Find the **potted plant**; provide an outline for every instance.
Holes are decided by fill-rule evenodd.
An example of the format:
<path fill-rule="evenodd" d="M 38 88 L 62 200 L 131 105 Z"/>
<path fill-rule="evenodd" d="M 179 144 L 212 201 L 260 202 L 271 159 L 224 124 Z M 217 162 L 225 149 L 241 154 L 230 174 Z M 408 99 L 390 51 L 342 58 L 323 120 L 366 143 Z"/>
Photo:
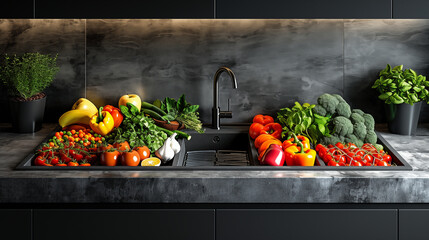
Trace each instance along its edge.
<path fill-rule="evenodd" d="M 45 55 L 38 53 L 26 53 L 21 56 L 14 55 L 10 56 L 6 54 L 2 60 L 0 66 L 0 77 L 1 81 L 7 88 L 10 99 L 10 103 L 12 127 L 18 132 L 23 133 L 29 133 L 37 131 L 41 129 L 42 125 L 46 100 L 46 95 L 43 91 L 50 85 L 59 69 L 56 64 L 57 56 L 53 57 L 49 55 Z"/>
<path fill-rule="evenodd" d="M 371 87 L 377 89 L 380 94 L 378 98 L 384 101 L 387 117 L 388 126 L 390 132 L 405 135 L 414 135 L 416 130 L 422 103 L 424 101 L 429 103 L 429 81 L 427 81 L 425 76 L 419 75 L 411 69 L 407 69 L 403 70 L 403 64 L 392 68 L 388 63 L 387 67 L 380 72 L 379 77 Z"/>

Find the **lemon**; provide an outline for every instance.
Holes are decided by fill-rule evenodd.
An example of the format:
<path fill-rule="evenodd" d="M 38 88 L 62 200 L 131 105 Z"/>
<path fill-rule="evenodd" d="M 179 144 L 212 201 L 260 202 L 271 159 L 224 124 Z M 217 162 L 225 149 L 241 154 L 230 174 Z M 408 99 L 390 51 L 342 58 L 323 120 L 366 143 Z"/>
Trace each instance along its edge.
<path fill-rule="evenodd" d="M 160 159 L 155 157 L 150 157 L 152 158 L 147 158 L 143 160 L 142 159 L 141 166 L 160 166 L 161 162 L 161 160 Z"/>

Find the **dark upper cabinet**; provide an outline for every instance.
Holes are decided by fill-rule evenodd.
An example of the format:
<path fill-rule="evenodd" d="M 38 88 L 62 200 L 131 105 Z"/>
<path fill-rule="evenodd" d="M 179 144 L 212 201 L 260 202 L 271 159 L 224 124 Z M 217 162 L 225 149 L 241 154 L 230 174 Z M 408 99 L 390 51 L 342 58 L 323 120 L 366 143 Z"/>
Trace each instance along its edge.
<path fill-rule="evenodd" d="M 0 209 L 0 233 L 1 239 L 25 240 L 32 240 L 31 233 L 31 210 L 27 209 Z"/>
<path fill-rule="evenodd" d="M 267 240 L 290 239 L 311 240 L 318 239 L 341 240 L 393 240 L 397 239 L 397 209 L 316 209 L 251 209 L 225 209 L 216 211 L 216 240 L 234 240 L 239 239 L 254 240 L 258 240 L 262 239 Z"/>
<path fill-rule="evenodd" d="M 428 19 L 429 17 L 429 1 L 427 0 L 393 0 L 392 5 L 393 3 L 393 18 L 412 19 Z"/>
<path fill-rule="evenodd" d="M 429 230 L 428 226 L 429 222 L 429 210 L 425 209 L 406 209 L 402 210 L 399 210 L 399 240 L 427 240 L 429 237 Z"/>
<path fill-rule="evenodd" d="M 52 0 L 35 0 L 36 18 L 82 18 L 86 19 L 103 18 L 184 18 L 214 18 L 214 5 L 213 0 L 155 0 L 150 1 L 122 0 L 106 0 L 102 1 L 88 0 L 68 0 L 64 1 Z"/>
<path fill-rule="evenodd" d="M 240 0 L 216 0 L 216 18 L 221 18 L 225 19 L 232 18 L 251 18 L 268 19 L 277 18 L 331 18 L 335 19 L 342 18 L 391 18 L 391 0 L 298 0 L 248 0 L 244 1 Z"/>
<path fill-rule="evenodd" d="M 34 18 L 34 0 L 3 0 L 1 1 L 0 14 L 0 19 L 3 18 L 7 18 L 11 19 L 14 18 L 18 19 L 25 18 Z"/>
<path fill-rule="evenodd" d="M 195 239 L 214 240 L 214 210 L 207 209 L 163 209 L 159 210 L 133 209 L 87 209 L 81 210 L 77 209 L 63 210 L 58 209 L 52 210 L 41 210 L 34 210 L 33 219 L 33 232 L 34 240 L 70 240 L 118 239 L 137 240 L 147 239 L 168 240 L 184 240 Z"/>

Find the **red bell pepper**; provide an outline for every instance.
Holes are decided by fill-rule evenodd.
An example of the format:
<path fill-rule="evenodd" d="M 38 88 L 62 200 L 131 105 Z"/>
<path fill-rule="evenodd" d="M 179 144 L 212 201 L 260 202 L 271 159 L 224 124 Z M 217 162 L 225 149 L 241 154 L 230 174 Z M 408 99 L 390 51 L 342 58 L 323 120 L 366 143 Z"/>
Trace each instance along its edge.
<path fill-rule="evenodd" d="M 103 109 L 103 111 L 106 111 L 110 113 L 113 118 L 114 122 L 114 126 L 115 128 L 119 127 L 123 120 L 123 116 L 119 109 L 110 105 L 106 105 Z"/>
<path fill-rule="evenodd" d="M 281 146 L 280 146 L 276 144 L 271 144 L 267 150 L 265 152 L 261 160 L 261 163 L 264 164 L 274 166 L 283 166 L 285 162 L 285 154 Z"/>
<path fill-rule="evenodd" d="M 281 125 L 278 123 L 270 123 L 266 125 L 265 125 L 262 130 L 259 134 L 268 134 L 274 137 L 274 138 L 281 139 L 281 134 L 283 130 Z"/>
<path fill-rule="evenodd" d="M 273 117 L 272 117 L 268 115 L 265 115 L 259 114 L 255 116 L 254 115 L 253 122 L 254 123 L 259 123 L 265 126 L 266 125 L 270 123 L 273 123 L 274 121 Z"/>

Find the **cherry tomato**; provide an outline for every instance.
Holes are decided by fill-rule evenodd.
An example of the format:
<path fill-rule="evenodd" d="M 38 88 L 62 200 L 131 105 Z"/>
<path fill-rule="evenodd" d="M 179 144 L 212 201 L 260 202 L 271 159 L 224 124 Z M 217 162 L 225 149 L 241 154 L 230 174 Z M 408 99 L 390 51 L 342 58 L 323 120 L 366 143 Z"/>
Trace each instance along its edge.
<path fill-rule="evenodd" d="M 315 148 L 316 151 L 318 152 L 322 150 L 322 149 L 326 149 L 326 147 L 325 147 L 321 144 L 317 144 Z"/>
<path fill-rule="evenodd" d="M 340 149 L 344 149 L 344 145 L 340 142 L 339 142 L 334 145 Z"/>
<path fill-rule="evenodd" d="M 359 161 L 352 161 L 351 164 L 351 166 L 363 166 L 363 164 Z"/>
<path fill-rule="evenodd" d="M 46 164 L 46 160 L 47 160 L 46 158 L 42 156 L 38 156 L 34 161 L 34 164 L 37 166 L 45 166 Z"/>
<path fill-rule="evenodd" d="M 138 152 L 134 150 L 133 150 L 129 152 L 124 152 L 121 157 L 121 164 L 125 166 L 138 166 L 138 165 L 140 162 L 140 156 Z"/>
<path fill-rule="evenodd" d="M 331 161 L 333 161 L 333 157 L 331 155 L 327 154 L 325 154 L 323 159 L 322 159 L 325 163 L 326 164 L 327 164 Z"/>
<path fill-rule="evenodd" d="M 79 166 L 91 166 L 91 164 L 87 162 L 79 164 Z"/>
<path fill-rule="evenodd" d="M 378 161 L 376 165 L 379 166 L 392 166 L 390 164 L 384 161 Z"/>
<path fill-rule="evenodd" d="M 100 156 L 100 161 L 101 165 L 110 166 L 114 166 L 118 165 L 120 156 L 121 155 L 120 152 L 116 151 L 105 151 L 107 152 L 103 152 Z"/>
<path fill-rule="evenodd" d="M 339 166 L 341 165 L 337 162 L 333 160 L 331 160 L 328 162 L 328 166 Z"/>
<path fill-rule="evenodd" d="M 55 156 L 51 158 L 50 159 L 50 164 L 53 165 L 54 165 L 58 164 L 59 160 L 60 159 L 56 156 Z"/>
<path fill-rule="evenodd" d="M 107 145 L 106 145 L 98 147 L 98 151 L 100 152 L 104 152 L 108 150 L 109 149 L 113 148 L 113 145 L 109 144 Z"/>
<path fill-rule="evenodd" d="M 143 160 L 149 157 L 150 157 L 150 151 L 148 147 L 146 146 L 141 146 L 143 147 L 138 147 L 134 148 L 138 153 L 140 157 L 140 160 Z"/>
<path fill-rule="evenodd" d="M 130 150 L 130 146 L 128 142 L 126 141 L 119 143 L 112 144 L 114 145 L 112 146 L 120 151 L 126 151 Z"/>
<path fill-rule="evenodd" d="M 384 161 L 388 163 L 391 163 L 392 159 L 392 158 L 389 154 L 385 154 L 385 156 L 384 154 L 382 158 L 383 160 Z"/>
<path fill-rule="evenodd" d="M 346 163 L 346 159 L 344 155 L 336 155 L 335 157 L 334 155 L 334 160 L 335 160 L 339 163 Z"/>
<path fill-rule="evenodd" d="M 67 164 L 63 163 L 58 163 L 54 166 L 67 166 Z"/>
<path fill-rule="evenodd" d="M 75 161 L 71 161 L 66 165 L 69 166 L 78 166 L 79 164 Z"/>

